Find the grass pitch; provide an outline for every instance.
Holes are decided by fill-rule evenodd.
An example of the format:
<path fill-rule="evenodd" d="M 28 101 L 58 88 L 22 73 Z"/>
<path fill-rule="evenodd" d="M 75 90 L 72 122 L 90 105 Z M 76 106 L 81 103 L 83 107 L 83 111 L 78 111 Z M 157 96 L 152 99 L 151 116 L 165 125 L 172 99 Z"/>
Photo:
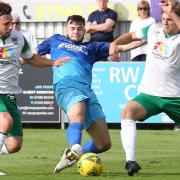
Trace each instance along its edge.
<path fill-rule="evenodd" d="M 0 169 L 7 173 L 6 177 L 1 175 L 0 179 L 11 180 L 79 180 L 83 179 L 104 180 L 118 179 L 119 180 L 129 180 L 133 178 L 133 180 L 180 180 L 180 132 L 175 132 L 171 130 L 158 131 L 156 130 L 138 130 L 137 137 L 137 158 L 139 163 L 142 167 L 142 171 L 133 177 L 128 177 L 124 167 L 125 162 L 124 159 L 124 153 L 121 147 L 119 130 L 110 130 L 112 142 L 112 148 L 107 153 L 99 154 L 104 164 L 104 170 L 100 177 L 83 177 L 79 175 L 76 166 L 66 169 L 59 174 L 54 174 L 53 171 L 59 157 L 60 151 L 67 147 L 65 130 L 53 129 L 24 129 L 24 141 L 22 150 L 18 153 L 9 155 L 4 155 L 0 156 Z M 86 133 L 84 133 L 83 141 L 89 138 Z"/>

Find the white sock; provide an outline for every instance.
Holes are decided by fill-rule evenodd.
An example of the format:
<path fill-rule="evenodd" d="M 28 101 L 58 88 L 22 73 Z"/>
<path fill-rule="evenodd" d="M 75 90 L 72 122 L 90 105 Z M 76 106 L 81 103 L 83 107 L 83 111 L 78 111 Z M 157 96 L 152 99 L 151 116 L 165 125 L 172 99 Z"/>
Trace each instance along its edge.
<path fill-rule="evenodd" d="M 1 133 L 0 134 L 0 152 L 2 148 L 3 147 L 6 136 L 5 134 Z"/>
<path fill-rule="evenodd" d="M 135 152 L 136 136 L 136 124 L 134 120 L 128 119 L 123 119 L 121 122 L 121 139 L 122 143 L 126 156 L 126 161 L 134 161 L 136 160 L 135 156 Z"/>
<path fill-rule="evenodd" d="M 73 150 L 81 156 L 83 153 L 82 148 L 80 144 L 74 144 L 71 148 L 71 150 Z"/>
<path fill-rule="evenodd" d="M 0 155 L 5 154 L 9 154 L 9 153 L 5 144 L 4 144 L 1 149 L 0 151 Z"/>

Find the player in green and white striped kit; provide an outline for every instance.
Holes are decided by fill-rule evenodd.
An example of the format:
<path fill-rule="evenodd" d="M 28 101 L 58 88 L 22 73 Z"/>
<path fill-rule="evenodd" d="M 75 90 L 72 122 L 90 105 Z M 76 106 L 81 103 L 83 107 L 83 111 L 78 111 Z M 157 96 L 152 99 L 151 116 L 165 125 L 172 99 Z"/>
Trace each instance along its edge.
<path fill-rule="evenodd" d="M 140 165 L 136 161 L 135 153 L 136 131 L 136 120 L 140 121 L 144 121 L 149 117 L 158 114 L 162 112 L 166 113 L 170 118 L 176 122 L 176 124 L 180 124 L 180 31 L 179 27 L 180 19 L 180 3 L 177 3 L 175 8 L 171 3 L 171 0 L 167 0 L 161 1 L 162 8 L 164 12 L 162 14 L 162 25 L 156 23 L 146 27 L 139 31 L 125 34 L 119 37 L 114 43 L 117 45 L 126 44 L 139 39 L 147 39 L 148 49 L 144 73 L 140 87 L 140 94 L 130 101 L 129 102 L 122 113 L 121 130 L 121 134 L 122 144 L 125 151 L 126 157 L 126 163 L 125 167 L 128 171 L 128 175 L 132 176 L 136 173 L 141 169 Z M 114 51 L 109 52 L 112 56 L 116 56 L 116 52 Z"/>

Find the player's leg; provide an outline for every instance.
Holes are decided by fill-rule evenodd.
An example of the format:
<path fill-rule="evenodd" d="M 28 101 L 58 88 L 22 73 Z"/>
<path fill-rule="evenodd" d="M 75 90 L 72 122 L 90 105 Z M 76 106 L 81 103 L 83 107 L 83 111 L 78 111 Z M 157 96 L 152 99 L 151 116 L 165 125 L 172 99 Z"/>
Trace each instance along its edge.
<path fill-rule="evenodd" d="M 0 154 L 10 153 L 14 153 L 19 151 L 20 150 L 22 146 L 23 136 L 22 125 L 20 117 L 20 114 L 16 104 L 16 99 L 14 95 L 8 95 L 10 94 L 6 95 L 6 104 L 8 112 L 11 117 L 12 120 L 13 118 L 13 124 L 10 130 L 7 135 L 7 138 L 5 140 L 5 144 L 1 150 L 0 149 Z"/>
<path fill-rule="evenodd" d="M 2 148 L 0 152 L 0 154 L 8 154 L 15 153 L 19 151 L 20 151 L 20 150 L 22 146 L 23 138 L 22 136 L 10 136 L 12 137 L 8 137 L 5 139 L 5 143 Z"/>
<path fill-rule="evenodd" d="M 107 150 L 111 147 L 111 142 L 108 130 L 107 125 L 105 121 L 106 116 L 105 115 L 100 104 L 99 103 L 95 94 L 92 90 L 89 94 L 90 99 L 89 100 L 87 106 L 86 121 L 85 119 L 84 127 L 92 138 L 93 139 L 87 142 L 82 146 L 83 150 L 83 153 L 91 152 L 98 153 L 103 152 Z"/>
<path fill-rule="evenodd" d="M 135 153 L 136 135 L 136 124 L 135 120 L 137 119 L 141 119 L 145 118 L 146 112 L 144 108 L 138 103 L 134 101 L 130 101 L 127 105 L 122 113 L 121 118 L 122 118 L 121 125 L 121 139 L 123 147 L 125 152 L 126 158 L 126 163 L 125 168 L 127 169 L 128 173 L 128 175 L 133 175 L 138 172 L 139 169 L 140 171 L 140 167 L 136 162 Z M 130 167 L 131 166 L 133 167 Z"/>
<path fill-rule="evenodd" d="M 70 82 L 64 82 L 64 83 L 57 86 L 56 89 L 56 96 L 58 105 L 63 109 L 67 116 L 69 125 L 66 131 L 67 135 L 67 139 L 69 144 L 71 148 L 75 145 L 77 144 L 81 144 L 82 133 L 84 120 L 85 120 L 86 112 L 86 101 L 88 98 L 85 94 L 81 89 L 85 88 L 84 84 L 82 85 L 79 83 L 72 81 Z"/>
<path fill-rule="evenodd" d="M 78 157 L 76 156 L 79 156 L 83 154 L 82 148 L 80 144 L 81 144 L 82 132 L 83 127 L 89 128 L 90 126 L 89 122 L 86 122 L 87 118 L 88 117 L 89 117 L 89 107 L 91 103 L 94 100 L 90 97 L 92 93 L 94 98 L 94 96 L 95 96 L 91 89 L 90 90 L 89 86 L 83 85 L 83 87 L 80 83 L 72 82 L 70 88 L 64 89 L 62 91 L 60 95 L 57 99 L 59 105 L 63 108 L 67 115 L 69 123 L 69 125 L 67 129 L 67 134 L 68 142 L 71 148 L 70 150 L 68 149 L 65 150 L 61 158 L 61 159 L 56 166 L 54 172 L 58 172 L 65 168 L 70 166 L 74 164 Z M 94 114 L 96 114 L 96 109 L 93 110 Z M 103 117 L 104 119 L 104 113 L 103 116 L 98 116 L 99 118 Z M 94 116 L 90 116 L 94 119 L 98 119 L 92 117 Z M 97 101 L 95 98 L 95 102 Z M 59 92 L 58 90 L 57 95 Z"/>
<path fill-rule="evenodd" d="M 175 125 L 177 126 L 177 131 L 179 130 L 180 124 L 180 99 L 179 97 L 177 98 L 163 98 L 163 112 L 165 112 L 171 119 L 175 121 Z"/>
<path fill-rule="evenodd" d="M 86 101 L 88 100 L 88 96 L 82 91 L 86 91 L 86 87 L 83 83 L 79 83 L 75 81 L 64 81 L 64 82 L 57 85 L 56 88 L 56 97 L 58 105 L 63 109 L 67 116 L 69 125 L 66 131 L 67 135 L 68 142 L 71 148 L 72 147 L 74 146 L 72 145 L 81 144 L 82 133 L 83 125 L 85 119 L 86 113 Z"/>
<path fill-rule="evenodd" d="M 10 131 L 13 125 L 13 120 L 9 112 L 2 112 L 1 110 L 0 115 L 0 152 L 5 142 L 5 140 L 7 136 L 7 135 Z M 2 107 L 2 103 L 0 106 Z"/>
<path fill-rule="evenodd" d="M 1 133 L 5 135 L 0 141 L 1 141 L 0 150 L 0 154 L 11 153 L 13 153 L 18 151 L 21 149 L 22 141 L 22 126 L 18 109 L 16 104 L 16 100 L 14 95 L 10 95 L 8 94 L 6 95 L 1 95 L 0 98 L 0 133 Z"/>
<path fill-rule="evenodd" d="M 8 133 L 12 127 L 13 123 L 13 120 L 11 116 L 8 112 L 0 112 L 0 152 L 2 151 L 6 151 L 6 153 L 8 153 L 5 143 L 6 138 Z M 0 171 L 0 176 L 6 175 L 5 173 Z M 2 111 L 2 103 L 0 103 L 0 108 Z"/>
<path fill-rule="evenodd" d="M 4 154 L 13 153 L 19 151 L 21 147 L 22 143 L 22 124 L 21 124 L 19 112 L 16 104 L 16 100 L 14 96 L 12 95 L 1 95 L 0 98 L 0 154 Z M 5 174 L 0 174 L 3 175 Z"/>
<path fill-rule="evenodd" d="M 84 123 L 86 116 L 86 102 L 84 101 L 80 101 L 70 107 L 67 113 L 68 121 L 69 121 L 69 125 L 66 131 L 69 145 L 70 145 L 71 149 L 76 151 L 79 155 L 82 155 L 83 153 L 81 148 L 82 132 L 84 124 Z"/>
<path fill-rule="evenodd" d="M 121 123 L 121 139 L 123 147 L 125 152 L 126 158 L 126 168 L 128 172 L 128 175 L 132 176 L 140 170 L 140 166 L 136 163 L 135 151 L 136 137 L 136 120 L 142 121 L 151 116 L 157 114 L 161 112 L 160 108 L 156 104 L 155 97 L 150 96 L 145 94 L 140 94 L 140 95 L 136 97 L 136 98 L 129 102 L 122 113 L 121 118 L 122 118 Z"/>
<path fill-rule="evenodd" d="M 61 91 L 61 95 L 57 96 L 57 101 L 58 103 L 63 109 L 66 113 L 68 119 L 69 125 L 66 131 L 68 143 L 69 143 L 70 149 L 65 149 L 61 157 L 54 170 L 54 172 L 59 172 L 64 169 L 71 166 L 76 162 L 80 155 L 82 155 L 81 143 L 83 126 L 84 121 L 86 114 L 86 107 L 85 100 L 89 98 L 83 94 L 82 91 L 77 88 L 71 87 L 66 89 L 66 88 L 59 91 L 58 90 L 57 94 Z"/>
<path fill-rule="evenodd" d="M 83 125 L 85 117 L 86 111 L 86 106 L 84 101 L 82 101 L 76 103 L 69 108 L 67 112 L 68 122 L 69 120 L 69 125 L 66 131 L 68 142 L 70 146 L 70 149 L 65 149 L 60 160 L 56 166 L 54 170 L 55 174 L 57 172 L 59 172 L 64 169 L 73 165 L 79 158 L 83 153 L 82 150 L 81 145 L 82 133 Z"/>
<path fill-rule="evenodd" d="M 14 115 L 14 121 L 13 126 L 11 130 L 7 135 L 7 138 L 5 139 L 5 143 L 0 151 L 0 155 L 1 154 L 15 153 L 21 150 L 23 139 L 23 137 L 22 124 L 20 120 L 19 112 L 17 110 L 16 116 L 14 112 L 15 117 Z"/>
<path fill-rule="evenodd" d="M 94 121 L 91 126 L 87 129 L 88 134 L 91 136 L 92 140 L 88 141 L 82 146 L 83 152 L 84 153 L 92 152 L 95 153 L 100 153 L 109 150 L 111 146 L 111 142 L 109 133 L 107 125 L 104 119 L 101 119 Z"/>

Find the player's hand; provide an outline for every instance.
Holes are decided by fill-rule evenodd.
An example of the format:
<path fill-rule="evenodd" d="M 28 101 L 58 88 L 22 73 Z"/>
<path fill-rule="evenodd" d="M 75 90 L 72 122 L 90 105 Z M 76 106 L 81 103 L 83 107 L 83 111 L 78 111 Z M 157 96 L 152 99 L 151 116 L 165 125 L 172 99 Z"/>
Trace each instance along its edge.
<path fill-rule="evenodd" d="M 62 57 L 64 58 L 60 58 L 54 61 L 53 62 L 53 66 L 57 66 L 56 67 L 63 65 L 63 63 L 68 62 L 72 59 L 69 57 Z"/>
<path fill-rule="evenodd" d="M 109 50 L 110 59 L 114 61 L 119 61 L 120 59 L 120 55 L 118 49 L 118 45 L 117 47 L 116 43 L 112 42 L 110 45 Z"/>
<path fill-rule="evenodd" d="M 164 12 L 168 14 L 169 14 L 173 11 L 172 10 L 176 4 L 176 2 L 173 3 L 172 0 L 160 0 L 160 5 L 163 11 Z"/>

